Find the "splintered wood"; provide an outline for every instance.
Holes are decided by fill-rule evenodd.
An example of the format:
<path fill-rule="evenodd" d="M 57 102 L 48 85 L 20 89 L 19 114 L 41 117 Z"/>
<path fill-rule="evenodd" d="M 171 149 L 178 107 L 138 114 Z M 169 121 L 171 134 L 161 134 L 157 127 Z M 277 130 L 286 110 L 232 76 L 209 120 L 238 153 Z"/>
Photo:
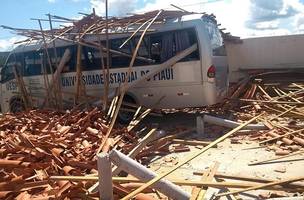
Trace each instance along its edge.
<path fill-rule="evenodd" d="M 291 79 L 280 81 L 267 77 L 255 79 L 250 82 L 247 82 L 247 86 L 242 86 L 242 92 L 235 90 L 238 94 L 238 99 L 233 99 L 231 100 L 239 105 L 233 108 L 236 112 L 237 118 L 242 120 L 250 118 L 254 113 L 262 111 L 266 113 L 261 121 L 268 127 L 268 130 L 257 131 L 252 134 L 243 135 L 233 139 L 241 141 L 242 137 L 252 140 L 258 140 L 260 145 L 266 145 L 268 149 L 274 151 L 276 156 L 282 156 L 290 154 L 295 155 L 297 154 L 292 153 L 303 149 L 304 143 L 304 123 L 303 125 L 304 111 L 303 101 L 304 95 L 304 87 L 303 83 L 296 83 Z M 265 163 L 260 161 L 255 164 Z"/>
<path fill-rule="evenodd" d="M 0 198 L 11 198 L 26 194 L 30 196 L 31 199 L 40 197 L 55 198 L 60 196 L 60 198 L 77 196 L 85 194 L 85 189 L 90 187 L 91 183 L 83 182 L 78 184 L 67 181 L 57 181 L 59 182 L 48 181 L 48 177 L 52 175 L 81 175 L 93 173 L 97 173 L 96 151 L 100 144 L 99 142 L 104 138 L 108 128 L 103 112 L 96 108 L 86 111 L 73 110 L 65 113 L 45 110 L 36 110 L 15 114 L 8 114 L 0 119 L 0 166 L 1 170 L 0 175 Z M 124 128 L 113 128 L 111 137 L 107 139 L 103 151 L 107 152 L 114 147 L 124 153 L 130 152 L 137 144 L 138 139 L 134 133 Z"/>

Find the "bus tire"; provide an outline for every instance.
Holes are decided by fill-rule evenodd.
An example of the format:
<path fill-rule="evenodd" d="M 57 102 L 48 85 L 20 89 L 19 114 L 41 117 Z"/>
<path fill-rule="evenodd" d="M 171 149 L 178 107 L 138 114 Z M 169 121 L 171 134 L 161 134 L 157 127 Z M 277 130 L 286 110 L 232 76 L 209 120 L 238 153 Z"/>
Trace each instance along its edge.
<path fill-rule="evenodd" d="M 129 106 L 122 105 L 120 111 L 118 113 L 118 117 L 117 115 L 118 121 L 121 124 L 129 124 L 131 121 L 134 115 L 134 112 L 130 112 L 130 111 L 123 110 L 124 108 L 129 109 L 133 108 Z M 132 95 L 126 94 L 123 99 L 123 103 L 129 103 L 136 104 L 136 100 L 131 96 Z"/>
<path fill-rule="evenodd" d="M 9 107 L 10 105 L 10 112 L 15 113 L 21 112 L 25 110 L 25 105 L 22 99 L 18 97 L 15 97 L 11 99 L 10 102 Z"/>

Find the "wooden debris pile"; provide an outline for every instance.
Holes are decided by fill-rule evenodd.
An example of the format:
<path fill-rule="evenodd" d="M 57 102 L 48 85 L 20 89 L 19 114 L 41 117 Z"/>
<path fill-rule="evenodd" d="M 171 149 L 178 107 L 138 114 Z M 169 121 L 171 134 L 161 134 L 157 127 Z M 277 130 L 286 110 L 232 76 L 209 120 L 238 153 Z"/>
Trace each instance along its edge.
<path fill-rule="evenodd" d="M 6 114 L 0 121 L 0 170 L 0 198 L 8 197 L 12 198 L 21 195 L 28 195 L 32 198 L 61 196 L 61 197 L 85 194 L 85 188 L 90 187 L 86 182 L 75 184 L 67 181 L 51 182 L 47 180 L 50 175 L 82 175 L 86 174 L 97 173 L 96 151 L 105 137 L 108 127 L 107 121 L 103 112 L 96 108 L 87 111 L 73 110 L 65 113 L 61 112 L 45 110 L 35 110 L 14 114 Z M 113 128 L 112 133 L 103 146 L 102 151 L 107 152 L 113 148 L 125 153 L 129 152 L 137 144 L 138 140 L 134 132 L 128 132 L 126 128 Z"/>
<path fill-rule="evenodd" d="M 235 100 L 239 103 L 233 109 L 237 111 L 237 119 L 245 120 L 251 118 L 256 113 L 265 112 L 264 118 L 260 120 L 269 130 L 263 130 L 246 135 L 246 137 L 250 137 L 251 140 L 260 140 L 259 145 L 267 145 L 269 149 L 274 150 L 277 155 L 285 155 L 303 149 L 304 143 L 304 125 L 303 121 L 304 115 L 304 86 L 303 82 L 296 83 L 290 80 L 279 81 L 275 81 L 267 79 L 256 79 L 253 81 L 248 83 L 242 90 L 243 92 L 238 99 Z"/>

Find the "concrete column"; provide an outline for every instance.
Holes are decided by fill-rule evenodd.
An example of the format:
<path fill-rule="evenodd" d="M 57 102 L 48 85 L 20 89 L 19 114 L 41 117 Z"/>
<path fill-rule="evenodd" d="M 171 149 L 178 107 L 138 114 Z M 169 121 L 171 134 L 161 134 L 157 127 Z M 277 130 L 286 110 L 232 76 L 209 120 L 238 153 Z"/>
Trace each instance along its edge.
<path fill-rule="evenodd" d="M 196 130 L 197 134 L 203 135 L 204 133 L 204 122 L 201 116 L 197 116 L 196 119 Z"/>
<path fill-rule="evenodd" d="M 111 162 L 107 153 L 100 153 L 98 156 L 97 162 L 98 168 L 99 186 L 98 187 L 99 191 L 100 199 L 105 200 L 113 200 L 113 194 L 112 177 L 112 173 Z"/>
<path fill-rule="evenodd" d="M 157 174 L 147 168 L 129 157 L 118 151 L 114 150 L 112 150 L 109 155 L 112 162 L 124 171 L 134 176 L 140 180 L 146 182 L 152 179 L 157 176 Z M 167 196 L 172 199 L 179 200 L 187 200 L 189 199 L 191 195 L 183 190 L 178 186 L 164 179 L 162 179 L 157 182 L 150 187 L 152 187 L 158 190 Z"/>
<path fill-rule="evenodd" d="M 241 123 L 229 120 L 216 117 L 208 115 L 204 115 L 203 119 L 203 123 L 205 122 L 213 124 L 230 128 L 235 128 L 239 126 L 240 126 Z M 260 124 L 250 124 L 244 127 L 243 130 L 266 130 L 267 128 L 264 124 L 258 123 Z"/>

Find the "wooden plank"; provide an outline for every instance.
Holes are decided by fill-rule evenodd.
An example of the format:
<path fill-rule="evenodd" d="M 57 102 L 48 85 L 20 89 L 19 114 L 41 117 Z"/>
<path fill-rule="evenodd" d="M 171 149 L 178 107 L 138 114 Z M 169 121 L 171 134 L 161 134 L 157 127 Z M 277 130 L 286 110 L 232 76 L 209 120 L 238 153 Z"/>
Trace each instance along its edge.
<path fill-rule="evenodd" d="M 253 182 L 263 183 L 267 183 L 272 182 L 277 180 L 271 179 L 261 178 L 253 177 L 245 175 L 235 175 L 225 174 L 217 172 L 215 175 L 216 178 L 221 178 L 228 179 L 239 180 Z M 287 187 L 304 187 L 304 185 L 298 184 L 290 184 L 286 185 L 283 186 Z M 197 175 L 201 175 L 204 173 L 200 172 L 193 172 L 193 174 Z"/>
<path fill-rule="evenodd" d="M 199 181 L 195 181 L 179 179 L 175 179 L 169 178 L 168 180 L 173 183 L 178 185 L 185 186 L 205 187 L 224 188 L 245 188 L 256 187 L 262 185 L 259 183 L 235 182 L 221 182 Z M 98 181 L 98 176 L 50 176 L 49 179 L 54 181 L 65 180 L 76 182 L 86 181 L 90 181 L 94 182 Z M 131 177 L 118 177 L 114 176 L 113 178 L 112 176 L 113 183 L 142 183 L 141 181 L 135 178 Z M 297 191 L 303 191 L 304 187 L 304 186 L 296 188 L 289 188 L 283 187 L 276 185 L 271 185 L 269 186 L 265 186 L 264 189 L 271 190 L 276 190 Z"/>
<path fill-rule="evenodd" d="M 270 182 L 271 183 L 259 184 L 259 185 L 248 188 L 243 189 L 235 191 L 223 193 L 220 193 L 215 196 L 219 197 L 224 196 L 232 194 L 237 194 L 237 193 L 249 191 L 254 190 L 261 189 L 272 186 L 288 183 L 293 182 L 304 180 L 304 177 L 298 177 L 296 178 L 286 179 L 278 181 Z"/>
<path fill-rule="evenodd" d="M 58 86 L 58 96 L 59 106 L 61 110 L 63 106 L 62 94 L 61 87 L 60 76 L 63 70 L 66 63 L 70 58 L 71 57 L 71 53 L 69 49 L 66 49 L 59 63 L 55 72 L 54 73 L 54 81 L 56 81 L 56 83 L 52 82 L 51 83 L 48 90 L 53 90 L 53 87 Z M 45 100 L 44 98 L 44 102 L 47 102 L 47 96 Z"/>
<path fill-rule="evenodd" d="M 76 85 L 75 89 L 76 87 L 75 96 L 75 104 L 78 104 L 79 102 L 79 98 L 81 94 L 81 87 L 82 81 L 81 74 L 82 76 L 81 62 L 82 46 L 79 44 L 78 43 L 77 49 L 76 66 Z"/>
<path fill-rule="evenodd" d="M 123 43 L 124 44 L 122 44 L 118 47 L 121 48 L 136 34 L 137 34 L 142 27 L 152 20 L 153 19 L 150 19 L 146 21 L 139 26 L 133 33 L 133 34 L 130 35 L 132 36 L 128 36 L 130 37 L 126 39 Z"/>
<path fill-rule="evenodd" d="M 142 138 L 137 146 L 129 152 L 128 156 L 131 158 L 135 158 L 142 149 L 152 140 L 153 140 L 155 134 L 156 128 L 154 128 L 150 130 L 145 137 Z"/>
<path fill-rule="evenodd" d="M 201 190 L 201 188 L 199 187 L 193 187 L 192 189 L 191 196 L 190 200 L 196 200 Z M 201 179 L 201 181 L 205 181 L 208 176 L 209 172 L 210 174 L 211 168 L 209 168 L 209 169 L 203 172 Z"/>
<path fill-rule="evenodd" d="M 61 90 L 62 92 L 61 83 L 60 81 L 57 77 L 56 79 L 56 75 L 54 75 L 55 79 L 56 82 L 57 80 L 58 88 L 58 95 L 59 107 L 62 111 L 63 107 L 62 93 Z M 58 58 L 57 53 L 55 41 L 52 42 L 53 46 L 54 56 L 55 60 L 56 70 L 55 74 L 57 72 L 58 74 L 59 69 L 60 69 L 57 62 L 58 62 Z M 52 15 L 48 14 L 49 24 L 50 28 L 51 38 L 54 39 L 54 31 L 53 29 L 51 16 Z M 61 68 L 60 72 L 60 74 L 62 70 Z M 63 60 L 63 59 L 64 58 L 60 59 Z"/>
<path fill-rule="evenodd" d="M 297 155 L 304 153 L 304 149 L 303 151 L 293 152 L 295 153 L 290 153 L 290 154 L 278 157 L 269 159 L 267 159 L 260 161 L 249 163 L 247 164 L 250 166 L 254 165 L 265 164 L 269 162 L 269 161 L 273 161 L 278 160 L 280 159 L 289 157 Z"/>
<path fill-rule="evenodd" d="M 219 162 L 216 162 L 212 169 L 211 168 L 210 172 L 206 178 L 205 181 L 210 181 L 210 183 L 213 179 L 215 174 L 218 169 L 219 165 Z M 201 191 L 200 191 L 198 196 L 197 199 L 198 200 L 203 200 L 208 188 L 209 187 L 203 187 Z"/>
<path fill-rule="evenodd" d="M 99 49 L 101 64 L 103 77 L 105 80 L 106 74 L 106 70 L 104 62 L 103 51 L 101 43 L 101 39 L 100 34 L 97 34 L 98 41 L 99 45 Z M 107 106 L 108 97 L 107 88 L 107 83 L 109 82 L 105 81 L 103 85 L 104 86 L 103 88 L 104 90 L 102 102 L 103 102 L 103 109 L 106 110 Z M 93 7 L 93 12 L 95 24 L 94 24 L 97 29 L 98 27 L 98 23 L 97 18 L 95 13 L 95 9 Z"/>
<path fill-rule="evenodd" d="M 109 33 L 109 28 L 108 11 L 108 0 L 105 0 L 105 15 L 106 13 L 105 20 L 105 25 L 106 31 L 105 29 L 106 43 L 106 75 L 104 77 L 105 89 L 104 100 L 105 100 L 104 105 L 104 109 L 105 111 L 107 106 L 108 100 L 109 87 L 110 79 L 110 70 L 109 72 L 110 66 L 110 52 Z"/>
<path fill-rule="evenodd" d="M 42 25 L 40 20 L 38 20 L 39 25 L 41 33 L 42 39 L 44 45 L 43 45 L 49 66 L 51 74 L 52 81 L 54 85 L 54 87 L 52 91 L 53 91 L 54 96 L 54 100 L 55 106 L 58 106 L 58 101 L 57 97 L 58 93 L 58 85 L 55 81 L 54 74 L 52 66 L 51 58 L 50 57 L 47 46 L 45 35 L 43 30 Z"/>
<path fill-rule="evenodd" d="M 127 128 L 128 132 L 130 132 L 138 123 L 139 125 L 139 122 L 147 116 L 152 110 L 153 109 L 148 109 L 144 111 L 139 117 L 134 120 L 132 120 Z"/>
<path fill-rule="evenodd" d="M 241 200 L 242 198 L 237 194 L 232 194 L 230 195 L 229 195 L 231 199 L 232 200 Z M 225 190 L 229 192 L 231 191 L 231 188 L 222 188 Z M 227 181 L 223 180 L 216 178 L 216 181 L 220 180 L 221 182 L 225 182 Z"/>
<path fill-rule="evenodd" d="M 297 105 L 302 105 L 303 107 L 304 103 L 304 102 L 300 102 L 286 101 L 274 101 L 262 100 L 246 99 L 238 99 L 239 101 L 250 102 L 266 103 L 273 104 L 282 104 Z"/>
<path fill-rule="evenodd" d="M 13 66 L 13 71 L 16 81 L 18 87 L 22 96 L 21 96 L 23 100 L 26 111 L 27 109 L 32 107 L 32 104 L 30 100 L 29 99 L 29 95 L 27 91 L 22 77 L 21 78 L 17 71 L 16 66 Z"/>
<path fill-rule="evenodd" d="M 174 140 L 173 138 L 172 143 L 184 144 L 187 145 L 191 145 L 195 146 L 199 145 L 204 146 L 208 145 L 212 142 L 207 141 L 193 140 L 176 139 L 175 138 Z"/>
<path fill-rule="evenodd" d="M 133 198 L 134 196 L 153 184 L 163 178 L 175 171 L 177 169 L 199 156 L 218 143 L 224 140 L 235 133 L 240 130 L 244 127 L 252 122 L 262 116 L 262 114 L 261 114 L 257 116 L 256 116 L 244 123 L 230 131 L 226 134 L 216 140 L 205 147 L 197 153 L 193 155 L 192 155 L 184 161 L 174 167 L 168 171 L 162 174 L 157 176 L 149 181 L 145 184 L 137 189 L 133 191 L 128 195 L 125 197 L 121 199 L 126 200 Z"/>

